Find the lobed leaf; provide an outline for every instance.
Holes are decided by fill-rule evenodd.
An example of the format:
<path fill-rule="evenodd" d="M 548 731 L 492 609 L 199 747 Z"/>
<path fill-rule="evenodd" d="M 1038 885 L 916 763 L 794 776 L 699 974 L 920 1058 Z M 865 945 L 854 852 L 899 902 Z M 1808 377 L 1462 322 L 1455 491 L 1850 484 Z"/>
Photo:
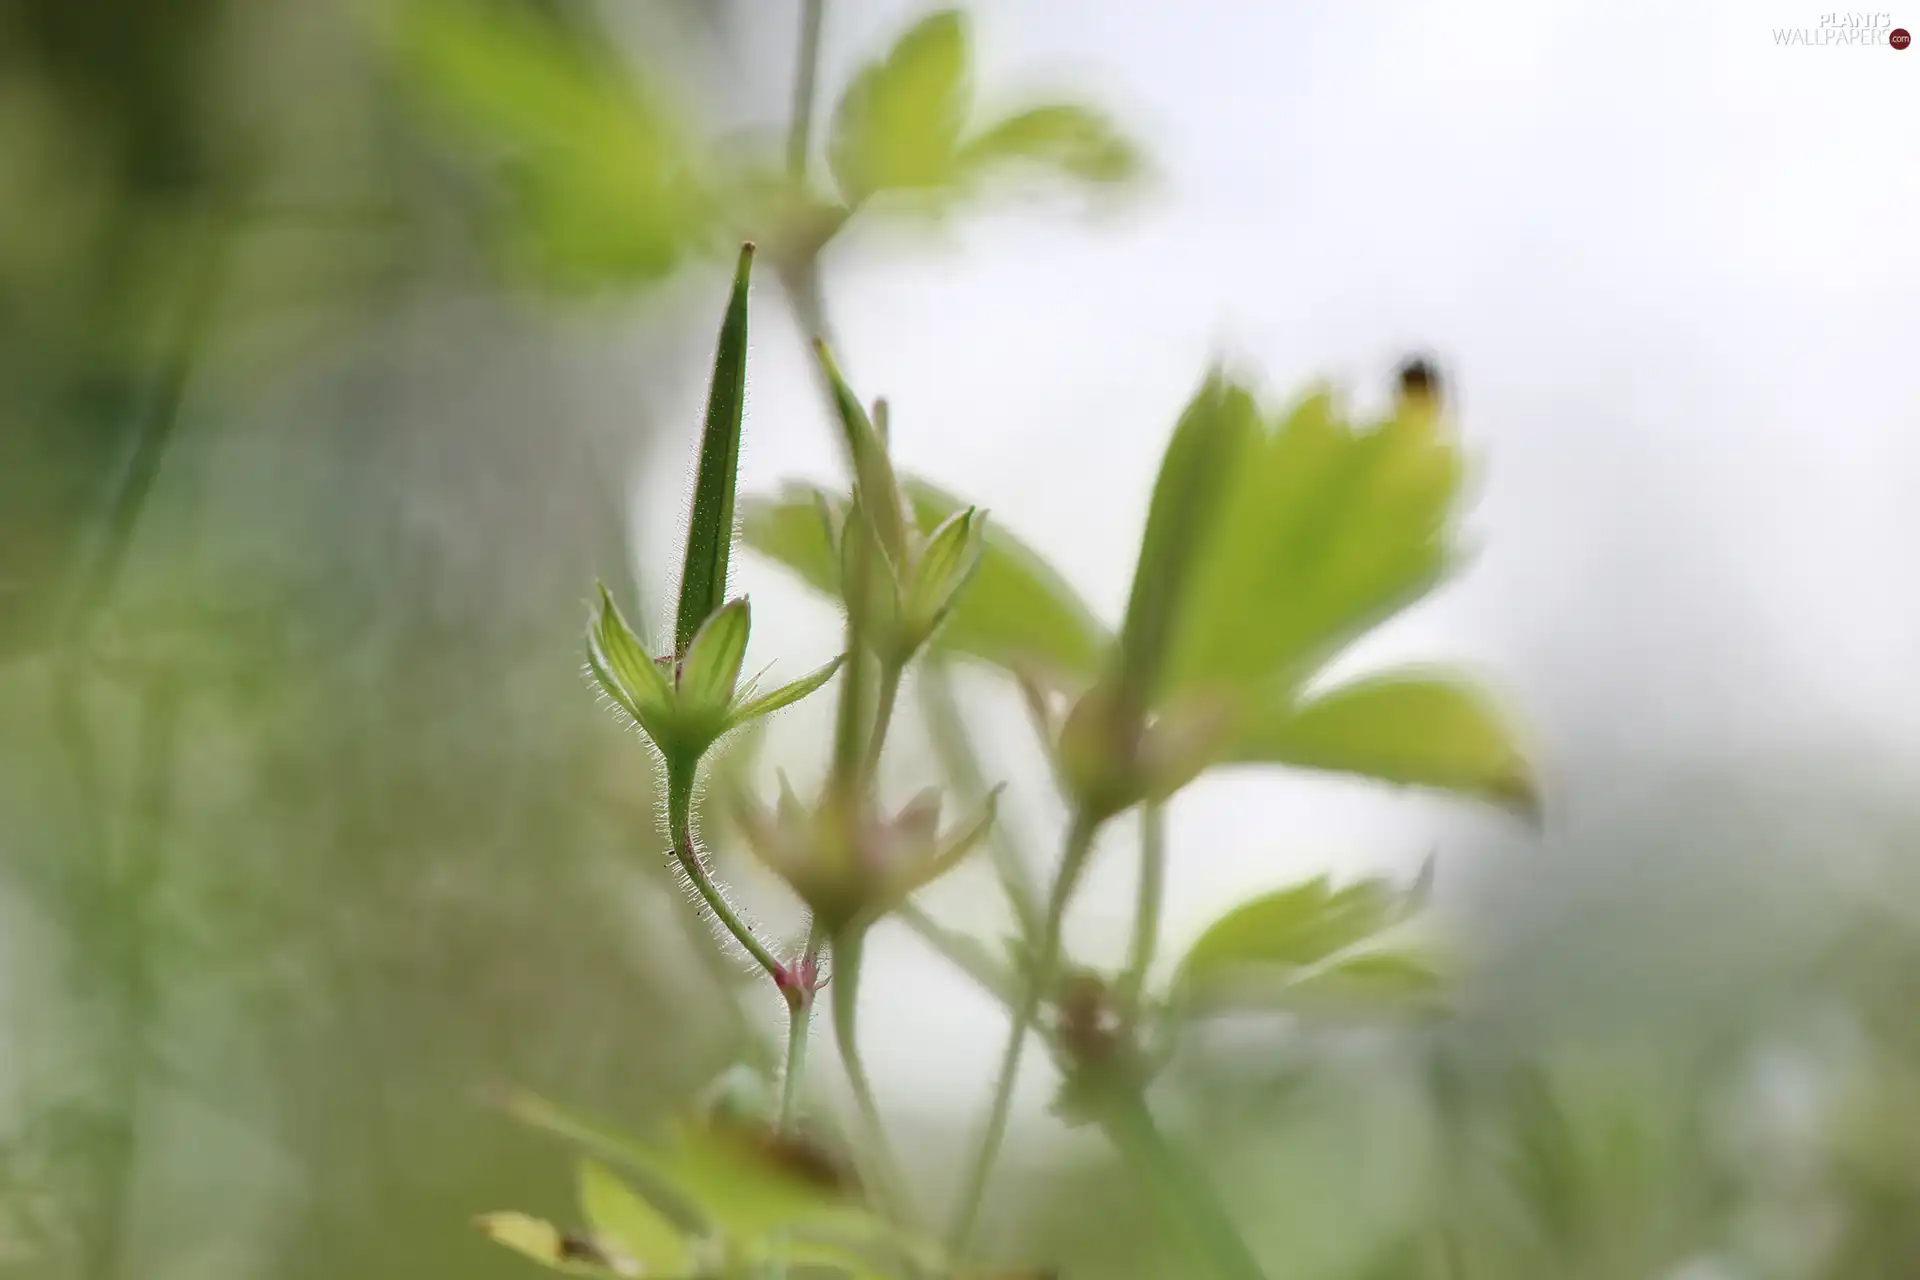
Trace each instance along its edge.
<path fill-rule="evenodd" d="M 955 179 L 958 149 L 971 107 L 970 55 L 963 17 L 955 10 L 941 10 L 926 17 L 902 35 L 886 56 L 863 67 L 851 80 L 835 111 L 828 148 L 828 164 L 845 199 L 856 204 L 885 191 L 928 191 L 949 185 Z"/>
<path fill-rule="evenodd" d="M 550 283 L 567 288 L 593 287 L 616 281 L 648 283 L 666 276 L 702 246 L 711 222 L 711 197 L 687 133 L 658 99 L 623 74 L 617 64 L 560 26 L 511 8 L 424 0 L 399 7 L 388 50 L 425 106 L 456 142 L 491 169 L 507 199 L 509 244 Z"/>
<path fill-rule="evenodd" d="M 1112 185 L 1136 178 L 1144 167 L 1139 151 L 1106 117 L 1087 107 L 1073 104 L 1051 104 L 1028 108 L 1000 120 L 971 139 L 961 148 L 960 164 L 969 174 L 985 177 L 1019 166 L 1048 169 L 1089 184 Z"/>
<path fill-rule="evenodd" d="M 1203 567 L 1202 555 L 1216 545 L 1219 508 L 1258 431 L 1258 413 L 1251 395 L 1215 371 L 1186 407 L 1167 445 L 1155 483 L 1119 643 L 1120 695 L 1134 713 L 1147 710 L 1162 681 L 1172 639 L 1188 609 L 1187 598 L 1194 579 Z"/>
<path fill-rule="evenodd" d="M 1256 969 L 1285 972 L 1316 965 L 1404 921 L 1416 904 L 1416 896 L 1380 879 L 1363 880 L 1336 890 L 1325 875 L 1254 898 L 1229 911 L 1202 933 L 1179 964 L 1175 989 L 1188 991 Z"/>
<path fill-rule="evenodd" d="M 1295 688 L 1353 640 L 1435 586 L 1448 566 L 1447 527 L 1459 486 L 1460 462 L 1437 414 L 1405 411 L 1377 427 L 1356 428 L 1338 418 L 1331 397 L 1320 393 L 1304 399 L 1277 426 L 1255 433 L 1236 460 L 1204 553 L 1196 558 L 1189 590 L 1180 607 L 1163 693 L 1169 696 L 1198 689 Z"/>
<path fill-rule="evenodd" d="M 1532 816 L 1537 810 L 1537 790 L 1528 766 L 1499 710 L 1479 690 L 1440 674 L 1402 672 L 1369 677 L 1299 702 L 1246 716 L 1231 759 L 1237 762 L 1272 764 L 1356 774 L 1394 783 L 1442 789 L 1488 800 Z"/>

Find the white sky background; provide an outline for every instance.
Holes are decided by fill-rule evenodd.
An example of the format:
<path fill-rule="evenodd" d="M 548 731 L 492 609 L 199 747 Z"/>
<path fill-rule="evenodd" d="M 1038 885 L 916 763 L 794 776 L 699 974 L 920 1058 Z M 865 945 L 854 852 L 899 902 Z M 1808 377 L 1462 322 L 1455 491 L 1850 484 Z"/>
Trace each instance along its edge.
<path fill-rule="evenodd" d="M 1776 47 L 1772 28 L 1818 26 L 1820 4 L 1358 0 L 1313 6 L 1216 0 L 994 0 L 972 4 L 982 94 L 1066 85 L 1107 104 L 1153 155 L 1161 180 L 1132 215 L 1091 227 L 1042 209 L 972 219 L 944 246 L 865 236 L 838 247 L 827 265 L 830 303 L 849 373 L 864 395 L 888 395 L 902 464 L 966 495 L 1045 552 L 1110 621 L 1119 617 L 1157 456 L 1179 408 L 1218 352 L 1260 369 L 1277 397 L 1320 375 L 1375 389 L 1408 347 L 1436 349 L 1451 372 L 1480 490 L 1467 527 L 1480 555 L 1459 583 L 1369 644 L 1355 659 L 1451 657 L 1488 669 L 1535 733 L 1559 807 L 1580 805 L 1579 778 L 1554 774 L 1556 749 L 1576 725 L 1585 747 L 1713 753 L 1774 741 L 1845 739 L 1911 759 L 1920 721 L 1920 505 L 1916 354 L 1920 354 L 1920 49 Z M 1257 775 L 1206 784 L 1174 812 L 1167 951 L 1244 893 L 1318 870 L 1417 862 L 1461 822 L 1458 807 L 1327 780 Z M 1002 1022 L 959 978 L 888 938 L 868 961 L 865 1040 L 882 1097 L 970 1124 L 1000 1045 Z M 758 287 L 743 489 L 768 491 L 784 476 L 833 477 L 838 456 L 772 281 Z M 762 564 L 737 574 L 756 602 L 756 659 L 791 673 L 835 648 L 834 616 Z M 914 4 L 831 3 L 823 84 L 832 88 L 922 9 Z M 1115 839 L 1076 917 L 1075 943 L 1090 954 L 1117 956 L 1131 903 L 1126 841 Z M 677 468 L 657 468 L 642 532 L 653 548 L 671 545 L 681 513 Z M 662 402 L 694 424 L 706 377 L 696 360 Z M 792 34 L 773 30 L 757 55 L 783 96 Z M 811 723 L 789 717 L 774 737 L 782 755 L 804 760 Z M 965 921 L 982 881 L 954 886 L 935 905 Z M 1026 770 L 1016 722 L 1000 769 Z M 1017 808 L 1044 823 L 1044 797 L 1029 791 Z M 1920 29 L 1920 7 L 1893 20 Z"/>

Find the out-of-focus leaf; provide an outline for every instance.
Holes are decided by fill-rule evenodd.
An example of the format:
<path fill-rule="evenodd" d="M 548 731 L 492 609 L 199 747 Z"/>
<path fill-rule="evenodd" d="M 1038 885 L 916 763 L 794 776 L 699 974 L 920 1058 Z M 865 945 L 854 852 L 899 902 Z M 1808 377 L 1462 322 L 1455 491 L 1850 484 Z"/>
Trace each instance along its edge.
<path fill-rule="evenodd" d="M 1102 115 L 1087 107 L 1071 104 L 1049 104 L 1017 112 L 981 131 L 963 146 L 960 161 L 971 177 L 990 177 L 1000 170 L 1027 167 L 1050 170 L 1089 184 L 1117 184 L 1138 176 L 1143 164 L 1137 148 Z"/>
<path fill-rule="evenodd" d="M 1121 696 L 1132 713 L 1144 712 L 1161 684 L 1172 644 L 1189 609 L 1188 598 L 1219 521 L 1221 502 L 1240 477 L 1235 470 L 1258 440 L 1258 411 L 1250 394 L 1215 370 L 1186 407 L 1163 454 L 1150 505 L 1120 640 Z"/>
<path fill-rule="evenodd" d="M 603 1164 L 585 1159 L 579 1168 L 579 1191 L 581 1211 L 598 1241 L 609 1250 L 639 1263 L 646 1275 L 673 1275 L 685 1270 L 690 1260 L 688 1247 L 674 1226 Z"/>
<path fill-rule="evenodd" d="M 1531 814 L 1538 803 L 1531 773 L 1498 709 L 1479 690 L 1438 674 L 1402 672 L 1371 677 L 1264 714 L 1257 710 L 1246 716 L 1231 759 L 1237 762 L 1274 764 L 1358 774 L 1390 782 L 1438 788 L 1486 799 Z"/>
<path fill-rule="evenodd" d="M 1033 550 L 996 521 L 987 521 L 980 560 L 934 641 L 935 647 L 1005 667 L 1023 663 L 1037 664 L 1061 675 L 1092 678 L 1111 641 L 1108 634 L 1072 587 Z M 919 526 L 929 532 L 969 504 L 930 483 L 909 477 L 902 484 Z"/>
<path fill-rule="evenodd" d="M 1032 550 L 995 521 L 985 529 L 980 561 L 932 643 L 946 653 L 962 654 L 1010 669 L 1032 663 L 1063 675 L 1092 679 L 1111 639 L 1070 586 Z M 840 573 L 819 509 L 823 499 L 835 511 L 845 510 L 845 499 L 807 486 L 788 485 L 778 498 L 746 501 L 743 538 L 751 548 L 788 568 L 816 590 L 838 599 Z M 902 484 L 921 530 L 930 532 L 969 504 L 924 481 L 907 477 Z"/>
<path fill-rule="evenodd" d="M 1231 468 L 1233 481 L 1221 495 L 1205 552 L 1197 557 L 1177 621 L 1162 692 L 1167 697 L 1198 690 L 1295 687 L 1360 635 L 1432 588 L 1449 564 L 1445 535 L 1460 476 L 1460 460 L 1439 416 L 1406 410 L 1376 427 L 1356 427 L 1342 420 L 1328 394 L 1315 394 L 1302 401 L 1276 425 L 1249 435 Z"/>
<path fill-rule="evenodd" d="M 828 495 L 824 490 L 806 484 L 787 483 L 777 497 L 751 497 L 743 501 L 742 538 L 751 549 L 789 569 L 815 590 L 838 600 L 840 593 L 839 555 L 820 516 L 821 502 L 831 503 L 836 519 L 845 508 L 845 498 Z"/>
<path fill-rule="evenodd" d="M 1229 911 L 1201 934 L 1179 965 L 1175 989 L 1193 989 L 1255 969 L 1289 971 L 1316 965 L 1405 920 L 1415 901 L 1414 896 L 1382 879 L 1367 879 L 1336 890 L 1325 875 L 1257 897 Z"/>
<path fill-rule="evenodd" d="M 506 1107 L 518 1119 L 580 1145 L 583 1149 L 641 1175 L 650 1185 L 697 1212 L 718 1231 L 730 1237 L 748 1239 L 776 1230 L 804 1226 L 831 1227 L 853 1233 L 885 1233 L 885 1225 L 859 1206 L 858 1184 L 839 1162 L 805 1140 L 779 1135 L 767 1128 L 714 1117 L 706 1123 L 674 1123 L 656 1142 L 639 1141 L 531 1095 L 519 1094 Z"/>
<path fill-rule="evenodd" d="M 512 7 L 421 0 L 400 7 L 392 48 L 409 84 L 456 139 L 496 167 L 514 203 L 510 236 L 550 282 L 566 286 L 594 286 L 620 281 L 643 283 L 664 277 L 707 237 L 710 203 L 685 132 L 659 101 L 623 74 L 614 62 L 583 47 L 560 29 Z"/>
<path fill-rule="evenodd" d="M 969 48 L 963 18 L 956 10 L 942 10 L 929 15 L 905 33 L 884 58 L 866 65 L 852 80 L 836 108 L 828 151 L 829 165 L 844 197 L 855 204 L 884 191 L 922 192 L 948 186 L 955 179 L 958 149 L 971 106 Z"/>
<path fill-rule="evenodd" d="M 515 1212 L 499 1212 L 483 1215 L 474 1224 L 492 1240 L 553 1270 L 571 1274 L 597 1276 L 638 1276 L 641 1270 L 631 1260 L 615 1256 L 597 1242 L 564 1233 L 546 1221 Z"/>
<path fill-rule="evenodd" d="M 1281 973 L 1247 971 L 1237 978 L 1225 977 L 1198 993 L 1194 1012 L 1211 1012 L 1223 1009 L 1281 1011 L 1326 1018 L 1365 1017 L 1419 1011 L 1437 1007 L 1444 990 L 1444 976 L 1434 957 L 1412 949 L 1363 950 L 1307 969 Z"/>

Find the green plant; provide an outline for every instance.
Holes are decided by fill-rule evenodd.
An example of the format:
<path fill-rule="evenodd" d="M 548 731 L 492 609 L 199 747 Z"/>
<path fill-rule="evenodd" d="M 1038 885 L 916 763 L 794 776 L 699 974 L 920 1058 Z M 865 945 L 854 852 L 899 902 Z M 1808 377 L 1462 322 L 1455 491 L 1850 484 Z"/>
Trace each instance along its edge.
<path fill-rule="evenodd" d="M 812 334 L 851 482 L 844 493 L 799 486 L 743 504 L 745 541 L 842 605 L 847 626 L 842 658 L 761 698 L 738 688 L 751 614 L 724 593 L 734 528 L 751 243 L 742 250 L 718 347 L 672 640 L 649 645 L 602 590 L 588 636 L 588 664 L 601 691 L 652 743 L 662 764 L 672 856 L 703 902 L 785 999 L 790 1029 L 778 1103 L 717 1109 L 647 1141 L 629 1139 L 533 1098 L 514 1098 L 510 1112 L 584 1147 L 581 1236 L 514 1213 L 480 1220 L 492 1237 L 559 1270 L 632 1275 L 738 1274 L 816 1265 L 859 1276 L 976 1274 L 975 1232 L 1029 1033 L 1038 1036 L 1062 1071 L 1061 1115 L 1100 1126 L 1204 1273 L 1250 1280 L 1264 1274 L 1227 1207 L 1148 1106 L 1147 1090 L 1190 1027 L 1222 1012 L 1425 1008 L 1442 986 L 1435 960 L 1401 931 L 1423 902 L 1424 884 L 1306 882 L 1257 897 L 1223 916 L 1155 983 L 1166 805 L 1208 770 L 1261 765 L 1332 771 L 1457 793 L 1532 813 L 1535 786 L 1500 714 L 1473 686 L 1441 670 L 1399 670 L 1324 689 L 1322 671 L 1357 639 L 1431 589 L 1447 574 L 1461 467 L 1433 371 L 1410 365 L 1390 415 L 1356 423 L 1327 389 L 1274 408 L 1244 376 L 1211 371 L 1175 426 L 1155 486 L 1125 617 L 1109 630 L 1039 556 L 972 506 L 892 466 L 884 401 L 869 412 L 830 354 L 819 251 L 855 215 L 870 208 L 940 216 L 1019 160 L 1095 183 L 1135 173 L 1135 152 L 1093 111 L 1051 104 L 981 124 L 974 119 L 964 24 L 956 13 L 929 16 L 855 76 L 839 100 L 827 149 L 833 193 L 809 184 L 813 83 L 822 7 L 803 12 L 800 85 L 783 174 L 757 163 L 749 146 L 703 172 L 649 98 L 606 75 L 563 75 L 567 52 L 542 36 L 515 43 L 435 8 L 435 84 L 514 143 L 520 232 L 544 262 L 654 279 L 713 240 L 715 226 L 761 223 L 798 318 Z M 936 1234 L 916 1210 L 891 1155 L 858 1048 L 857 1013 L 863 939 L 885 917 L 901 919 L 1006 1005 L 1012 1021 L 991 1104 L 946 1231 Z M 809 909 L 807 941 L 784 955 L 734 909 L 703 858 L 693 805 L 704 758 L 726 734 L 823 687 L 837 675 L 838 706 L 825 781 L 811 798 L 785 787 L 771 813 L 737 783 L 726 800 L 748 847 Z M 995 829 L 995 802 L 947 684 L 952 662 L 983 663 L 1019 685 L 1072 817 L 1046 885 L 1010 832 Z M 1142 821 L 1142 873 L 1129 963 L 1102 974 L 1063 955 L 1062 925 L 1103 834 L 1130 812 Z M 942 833 L 940 788 L 887 815 L 873 785 L 908 669 L 916 670 L 952 789 L 971 813 Z M 830 973 L 834 1031 L 859 1104 L 852 1172 L 798 1109 L 812 1004 Z M 1002 949 L 953 934 L 914 906 L 911 896 L 981 846 L 990 849 L 1018 929 Z M 474 72 L 486 50 L 523 93 L 499 94 Z"/>

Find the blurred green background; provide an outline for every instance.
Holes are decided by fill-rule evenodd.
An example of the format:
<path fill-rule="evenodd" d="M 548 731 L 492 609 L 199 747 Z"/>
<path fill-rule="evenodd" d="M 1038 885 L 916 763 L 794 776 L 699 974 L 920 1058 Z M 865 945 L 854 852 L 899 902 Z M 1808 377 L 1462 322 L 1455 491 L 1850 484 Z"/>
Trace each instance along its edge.
<path fill-rule="evenodd" d="M 15 0 L 0 9 L 0 1129 L 0 1273 L 51 1279 L 527 1275 L 465 1226 L 476 1211 L 507 1206 L 567 1216 L 567 1158 L 480 1106 L 481 1090 L 506 1081 L 629 1119 L 683 1107 L 730 1062 L 763 1059 L 772 1028 L 658 859 L 646 753 L 597 709 L 578 672 L 583 599 L 598 576 L 642 610 L 665 577 L 664 547 L 637 556 L 632 494 L 692 440 L 693 422 L 661 421 L 656 383 L 684 383 L 705 359 L 719 294 L 667 278 L 700 211 L 662 159 L 606 179 L 533 171 L 508 211 L 455 122 L 484 123 L 490 74 L 509 103 L 547 102 L 560 130 L 600 119 L 495 47 L 391 21 L 398 7 L 204 0 Z M 1621 753 L 1602 714 L 1556 724 L 1554 770 L 1582 784 L 1545 839 L 1477 828 L 1449 843 L 1441 902 L 1473 963 L 1452 1017 L 1381 1029 L 1233 1028 L 1182 1057 L 1159 1097 L 1276 1269 L 1289 1277 L 1870 1278 L 1920 1275 L 1920 897 L 1906 862 L 1920 817 L 1892 759 L 1799 741 L 1709 761 L 1650 742 Z M 783 5 L 491 0 L 480 6 L 627 84 L 663 83 L 719 122 L 778 118 L 789 89 L 766 78 L 796 19 Z M 997 1249 L 1105 1277 L 1181 1274 L 1125 1180 L 1100 1148 L 1046 1132 L 1049 1161 L 1014 1166 L 997 1196 Z M 714 149 L 629 123 L 635 145 Z M 972 1109 L 956 1103 L 935 1152 L 954 1150 Z"/>

